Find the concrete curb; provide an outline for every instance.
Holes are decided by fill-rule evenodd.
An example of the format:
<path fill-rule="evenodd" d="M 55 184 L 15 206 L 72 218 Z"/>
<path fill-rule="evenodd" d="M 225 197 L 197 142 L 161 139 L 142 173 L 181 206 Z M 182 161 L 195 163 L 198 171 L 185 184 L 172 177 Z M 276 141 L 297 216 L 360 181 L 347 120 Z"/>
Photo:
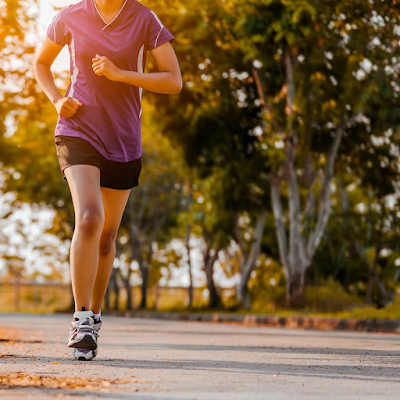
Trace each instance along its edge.
<path fill-rule="evenodd" d="M 139 311 L 119 313 L 112 312 L 108 315 L 123 316 L 129 318 L 158 319 L 161 320 L 184 321 L 210 322 L 217 323 L 230 323 L 239 324 L 247 326 L 263 326 L 294 329 L 330 330 L 389 333 L 400 333 L 400 319 L 396 320 L 388 319 L 344 319 L 324 317 L 308 317 L 292 316 L 286 317 L 274 315 L 264 315 L 242 314 L 238 315 L 232 314 L 206 313 L 184 313 L 152 312 Z"/>

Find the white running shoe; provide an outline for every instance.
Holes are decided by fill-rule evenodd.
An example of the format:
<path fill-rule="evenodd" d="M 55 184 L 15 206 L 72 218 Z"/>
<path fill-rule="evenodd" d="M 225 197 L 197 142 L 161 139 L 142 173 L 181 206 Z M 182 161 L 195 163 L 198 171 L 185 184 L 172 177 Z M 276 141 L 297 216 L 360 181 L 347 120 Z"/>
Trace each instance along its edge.
<path fill-rule="evenodd" d="M 72 354 L 74 358 L 74 359 L 82 361 L 87 361 L 91 360 L 97 356 L 98 350 L 98 346 L 96 349 L 92 350 L 81 348 L 73 348 L 72 350 Z M 99 331 L 101 327 L 102 323 L 100 316 L 99 315 L 99 319 L 94 317 L 94 323 L 93 325 L 94 329 L 94 333 L 96 336 L 96 342 L 99 335 Z M 101 312 L 100 310 L 100 314 L 101 316 Z"/>
<path fill-rule="evenodd" d="M 72 348 L 76 348 L 88 350 L 95 350 L 97 347 L 97 333 L 94 328 L 94 315 L 93 311 L 79 311 L 74 313 L 74 318 L 71 324 L 70 333 L 68 343 L 68 347 Z"/>
<path fill-rule="evenodd" d="M 100 310 L 98 319 L 95 316 L 94 321 L 94 327 L 97 338 L 97 340 L 99 336 L 99 332 L 102 325 L 101 316 L 101 310 Z M 98 351 L 98 347 L 94 350 L 93 351 L 93 358 L 97 356 Z"/>

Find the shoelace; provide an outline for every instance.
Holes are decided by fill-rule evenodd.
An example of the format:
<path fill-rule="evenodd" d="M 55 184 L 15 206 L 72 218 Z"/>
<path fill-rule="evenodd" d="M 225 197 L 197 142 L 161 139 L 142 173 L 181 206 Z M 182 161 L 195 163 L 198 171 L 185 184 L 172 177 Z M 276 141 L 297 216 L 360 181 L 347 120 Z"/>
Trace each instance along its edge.
<path fill-rule="evenodd" d="M 84 318 L 86 319 L 75 321 L 74 320 L 72 324 L 73 326 L 73 332 L 74 332 L 81 330 L 89 330 L 93 333 L 95 333 L 94 327 L 93 326 L 94 322 L 93 318 L 89 317 Z"/>

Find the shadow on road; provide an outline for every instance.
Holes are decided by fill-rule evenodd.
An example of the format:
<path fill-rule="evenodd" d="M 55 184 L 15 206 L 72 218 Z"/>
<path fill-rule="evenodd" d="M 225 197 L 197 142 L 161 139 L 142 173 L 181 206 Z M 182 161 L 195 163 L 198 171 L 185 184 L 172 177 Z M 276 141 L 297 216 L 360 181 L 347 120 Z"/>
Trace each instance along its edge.
<path fill-rule="evenodd" d="M 361 333 L 359 334 L 352 332 L 305 330 L 294 330 L 285 329 L 283 333 L 280 328 L 276 328 L 276 332 L 271 331 L 273 330 L 254 332 L 244 331 L 240 332 L 236 331 L 201 331 L 195 330 L 191 331 L 185 330 L 163 330 L 162 334 L 175 335 L 186 335 L 207 336 L 211 335 L 216 336 L 238 336 L 273 337 L 294 337 L 298 338 L 303 333 L 311 334 L 316 337 L 321 338 L 325 337 L 341 339 L 346 339 L 350 333 L 352 339 L 367 341 L 370 339 L 367 335 L 371 335 L 371 339 L 381 341 L 389 341 L 400 342 L 400 334 L 392 333 L 387 334 L 383 333 Z M 146 330 L 135 327 L 128 329 L 121 329 L 115 330 L 121 333 L 123 332 L 133 334 L 154 334 L 155 330 Z M 249 326 L 248 329 L 261 329 L 264 327 L 253 327 Z"/>
<path fill-rule="evenodd" d="M 390 357 L 392 362 L 397 359 L 397 361 L 400 365 L 400 350 L 392 350 L 394 351 L 384 350 L 354 349 L 340 348 L 326 348 L 294 347 L 284 347 L 252 346 L 239 346 L 217 345 L 170 344 L 145 344 L 141 343 L 135 344 L 116 344 L 107 344 L 108 347 L 119 347 L 155 350 L 160 349 L 173 349 L 185 351 L 209 351 L 250 352 L 280 354 L 312 354 L 329 355 L 352 356 L 375 357 Z"/>
<path fill-rule="evenodd" d="M 148 361 L 129 359 L 109 359 L 99 358 L 91 362 L 94 365 L 103 365 L 108 367 L 130 369 L 167 370 L 184 370 L 188 371 L 205 370 L 210 372 L 229 373 L 276 375 L 340 379 L 359 380 L 400 383 L 400 352 L 395 355 L 388 351 L 368 350 L 350 350 L 346 355 L 347 349 L 294 348 L 258 348 L 262 351 L 274 354 L 278 353 L 289 354 L 322 354 L 330 355 L 335 354 L 352 356 L 356 355 L 372 357 L 367 361 L 373 364 L 373 358 L 387 358 L 387 360 L 378 360 L 397 364 L 398 366 L 385 366 L 361 365 L 342 365 L 337 363 L 333 365 L 327 365 L 321 364 L 324 360 L 322 356 L 319 364 L 293 363 L 227 361 L 219 360 L 195 359 L 175 359 L 155 361 Z M 148 346 L 152 348 L 162 348 L 186 350 L 236 350 L 233 346 L 155 345 L 140 345 L 142 349 Z M 43 363 L 56 361 L 61 364 L 81 364 L 81 362 L 61 357 L 42 357 L 37 357 L 38 362 Z M 15 359 L 16 364 L 27 364 L 32 362 Z M 324 361 L 332 364 L 335 360 Z M 242 351 L 249 351 L 247 347 Z M 311 361 L 307 358 L 302 361 Z"/>

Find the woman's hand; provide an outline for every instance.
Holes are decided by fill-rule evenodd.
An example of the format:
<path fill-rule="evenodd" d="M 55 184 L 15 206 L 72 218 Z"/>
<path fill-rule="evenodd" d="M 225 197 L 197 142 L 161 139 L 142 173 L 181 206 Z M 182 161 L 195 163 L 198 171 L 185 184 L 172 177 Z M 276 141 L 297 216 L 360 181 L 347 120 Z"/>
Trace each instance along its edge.
<path fill-rule="evenodd" d="M 96 53 L 96 57 L 92 59 L 92 68 L 96 75 L 100 76 L 104 76 L 113 81 L 119 81 L 121 74 L 121 70 L 112 62 L 105 56 L 101 56 Z"/>
<path fill-rule="evenodd" d="M 71 118 L 82 104 L 79 100 L 75 98 L 66 97 L 62 97 L 53 104 L 56 108 L 58 114 L 63 117 L 67 118 Z"/>

